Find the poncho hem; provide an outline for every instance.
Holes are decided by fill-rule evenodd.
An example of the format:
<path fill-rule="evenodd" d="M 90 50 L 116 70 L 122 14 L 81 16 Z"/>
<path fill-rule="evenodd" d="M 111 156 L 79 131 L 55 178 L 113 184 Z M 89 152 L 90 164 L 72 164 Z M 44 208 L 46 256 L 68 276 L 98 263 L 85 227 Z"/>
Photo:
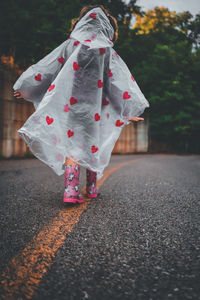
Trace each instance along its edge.
<path fill-rule="evenodd" d="M 52 145 L 45 142 L 39 138 L 35 136 L 34 136 L 28 131 L 21 128 L 17 131 L 29 148 L 32 153 L 34 153 L 34 156 L 50 167 L 55 173 L 59 176 L 63 175 L 65 171 L 65 163 L 66 157 L 69 158 L 76 163 L 81 166 L 85 168 L 87 168 L 93 171 L 97 172 L 97 178 L 100 179 L 103 175 L 103 171 L 91 169 L 91 168 L 83 159 L 76 161 L 72 155 L 67 153 L 66 149 L 65 152 L 66 153 L 63 160 L 61 161 L 60 162 L 60 166 L 62 163 L 62 167 L 60 168 L 56 168 L 49 162 L 48 162 L 42 158 L 41 157 L 37 152 L 33 150 L 32 144 L 35 142 L 37 142 L 41 145 L 45 144 L 51 147 L 52 147 Z M 59 148 L 57 145 L 56 147 L 57 151 Z M 62 170 L 60 173 L 58 170 L 58 169 Z"/>

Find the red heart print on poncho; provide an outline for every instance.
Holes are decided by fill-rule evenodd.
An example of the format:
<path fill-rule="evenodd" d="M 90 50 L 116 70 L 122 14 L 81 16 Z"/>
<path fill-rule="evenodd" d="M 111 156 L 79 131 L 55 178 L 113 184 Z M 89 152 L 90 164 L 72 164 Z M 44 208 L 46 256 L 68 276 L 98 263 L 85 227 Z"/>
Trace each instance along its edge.
<path fill-rule="evenodd" d="M 36 79 L 34 80 L 41 81 L 41 74 L 39 72 L 34 78 Z"/>
<path fill-rule="evenodd" d="M 103 87 L 103 82 L 100 80 L 98 80 L 98 87 L 101 88 Z"/>
<path fill-rule="evenodd" d="M 96 35 L 94 32 L 91 37 L 91 39 L 95 39 Z"/>
<path fill-rule="evenodd" d="M 106 114 L 107 118 L 109 118 L 109 113 Z"/>
<path fill-rule="evenodd" d="M 99 121 L 100 120 L 100 116 L 97 112 L 94 117 L 95 119 L 95 121 Z"/>
<path fill-rule="evenodd" d="M 64 61 L 64 57 L 60 57 L 59 59 L 58 57 L 58 61 L 62 64 Z"/>
<path fill-rule="evenodd" d="M 55 85 L 50 85 L 50 88 L 49 86 L 48 91 L 50 91 L 54 89 Z"/>
<path fill-rule="evenodd" d="M 57 153 L 56 155 L 56 159 L 59 161 L 62 161 L 63 159 L 63 155 L 61 153 Z"/>
<path fill-rule="evenodd" d="M 80 42 L 79 41 L 75 41 L 74 44 L 74 46 L 77 46 Z"/>
<path fill-rule="evenodd" d="M 77 99 L 73 97 L 71 97 L 70 100 L 70 104 L 73 105 L 77 103 Z"/>
<path fill-rule="evenodd" d="M 131 79 L 134 81 L 135 81 L 134 77 L 132 76 L 134 75 L 131 75 Z"/>
<path fill-rule="evenodd" d="M 89 39 L 87 39 L 83 41 L 87 42 L 91 42 L 91 40 Z"/>
<path fill-rule="evenodd" d="M 94 153 L 98 151 L 98 146 L 97 148 L 94 144 L 92 147 L 91 145 L 91 149 L 92 153 Z"/>
<path fill-rule="evenodd" d="M 103 48 L 99 48 L 100 54 L 105 54 L 105 49 Z"/>
<path fill-rule="evenodd" d="M 126 90 L 123 95 L 123 99 L 127 99 L 131 98 L 131 94 L 130 96 Z"/>
<path fill-rule="evenodd" d="M 46 116 L 46 121 L 48 125 L 52 124 L 54 120 L 55 119 L 48 117 L 50 116 Z"/>
<path fill-rule="evenodd" d="M 96 19 L 96 13 L 92 13 L 89 15 L 92 19 Z"/>
<path fill-rule="evenodd" d="M 65 105 L 64 106 L 64 111 L 67 112 L 71 109 L 70 108 L 68 104 L 67 104 Z"/>
<path fill-rule="evenodd" d="M 108 105 L 110 102 L 105 98 L 104 98 L 102 103 L 104 104 L 102 105 Z"/>
<path fill-rule="evenodd" d="M 115 124 L 118 128 L 119 127 L 123 125 L 125 123 L 119 120 L 117 120 Z"/>
<path fill-rule="evenodd" d="M 74 62 L 73 64 L 73 68 L 75 71 L 79 69 L 81 67 L 76 63 L 78 62 Z"/>
<path fill-rule="evenodd" d="M 112 74 L 111 69 L 109 69 L 109 77 L 112 77 L 113 76 L 113 72 Z"/>
<path fill-rule="evenodd" d="M 61 141 L 61 140 L 58 136 L 54 135 L 52 137 L 52 141 L 55 145 Z"/>
<path fill-rule="evenodd" d="M 67 133 L 69 138 L 73 136 L 74 134 L 74 132 L 69 129 Z"/>

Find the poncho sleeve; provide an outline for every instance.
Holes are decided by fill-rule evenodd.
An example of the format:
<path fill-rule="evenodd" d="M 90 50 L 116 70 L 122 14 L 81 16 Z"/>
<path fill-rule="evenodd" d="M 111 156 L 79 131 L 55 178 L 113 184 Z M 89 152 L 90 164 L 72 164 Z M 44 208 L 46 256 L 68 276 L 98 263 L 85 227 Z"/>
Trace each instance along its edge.
<path fill-rule="evenodd" d="M 48 54 L 35 64 L 31 65 L 28 69 L 24 71 L 13 85 L 13 89 L 19 91 L 24 99 L 28 101 L 33 102 L 35 109 L 36 109 L 47 91 L 47 90 L 51 83 L 56 77 L 65 63 L 69 55 L 70 50 L 68 46 L 70 45 L 70 39 L 66 40 L 56 48 Z"/>
<path fill-rule="evenodd" d="M 137 83 L 126 64 L 119 55 L 113 48 L 112 50 L 109 68 L 109 97 L 113 103 L 119 106 L 115 108 L 120 112 L 121 118 L 125 120 L 126 124 L 130 123 L 129 119 L 134 116 L 140 116 L 144 112 L 145 108 L 149 107 L 150 105 L 148 101 L 140 89 Z"/>

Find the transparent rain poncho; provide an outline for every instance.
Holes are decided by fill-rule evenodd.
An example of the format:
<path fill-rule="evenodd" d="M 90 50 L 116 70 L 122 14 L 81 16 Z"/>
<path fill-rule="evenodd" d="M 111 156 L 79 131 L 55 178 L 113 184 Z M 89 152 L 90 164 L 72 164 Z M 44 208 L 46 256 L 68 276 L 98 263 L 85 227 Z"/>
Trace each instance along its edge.
<path fill-rule="evenodd" d="M 123 127 L 131 122 L 128 119 L 134 116 L 140 116 L 149 105 L 149 104 L 129 70 L 126 64 L 113 48 L 113 42 L 114 30 L 108 18 L 100 7 L 91 10 L 78 21 L 69 38 L 38 62 L 23 72 L 13 86 L 14 90 L 20 91 L 24 99 L 33 102 L 35 111 L 26 121 L 22 127 L 17 131 L 26 143 L 33 154 L 52 169 L 58 175 L 62 175 L 65 171 L 65 161 L 66 157 L 91 170 L 96 171 L 98 180 L 102 177 L 104 169 L 109 163 L 112 151 Z"/>

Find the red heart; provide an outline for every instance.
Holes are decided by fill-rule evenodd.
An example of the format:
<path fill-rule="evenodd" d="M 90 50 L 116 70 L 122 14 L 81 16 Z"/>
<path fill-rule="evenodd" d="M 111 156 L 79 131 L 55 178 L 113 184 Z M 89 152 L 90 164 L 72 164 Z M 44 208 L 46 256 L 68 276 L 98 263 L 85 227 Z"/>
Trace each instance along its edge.
<path fill-rule="evenodd" d="M 97 148 L 94 144 L 92 147 L 91 145 L 91 149 L 92 153 L 94 153 L 98 151 L 98 146 Z"/>
<path fill-rule="evenodd" d="M 96 19 L 96 13 L 90 13 L 90 15 L 89 16 L 94 19 Z"/>
<path fill-rule="evenodd" d="M 112 74 L 111 69 L 109 69 L 109 77 L 112 77 L 113 76 L 113 72 Z"/>
<path fill-rule="evenodd" d="M 95 121 L 99 121 L 100 120 L 100 116 L 97 112 L 95 115 Z"/>
<path fill-rule="evenodd" d="M 131 94 L 130 96 L 126 90 L 123 95 L 123 99 L 127 99 L 131 98 Z"/>
<path fill-rule="evenodd" d="M 58 61 L 62 64 L 64 60 L 64 57 L 60 57 L 59 59 L 58 57 Z"/>
<path fill-rule="evenodd" d="M 77 46 L 80 42 L 78 40 L 74 42 L 74 46 Z"/>
<path fill-rule="evenodd" d="M 134 75 L 131 75 L 131 79 L 134 81 L 135 81 L 134 77 L 132 76 Z"/>
<path fill-rule="evenodd" d="M 56 155 L 56 159 L 59 161 L 62 161 L 63 159 L 63 155 L 61 153 L 57 153 Z"/>
<path fill-rule="evenodd" d="M 70 104 L 73 105 L 73 104 L 77 103 L 77 99 L 73 97 L 71 97 L 70 100 Z"/>
<path fill-rule="evenodd" d="M 105 54 L 105 49 L 103 48 L 99 48 L 100 54 Z"/>
<path fill-rule="evenodd" d="M 107 118 L 109 118 L 109 113 L 107 113 Z"/>
<path fill-rule="evenodd" d="M 109 40 L 112 42 L 113 44 L 113 40 Z"/>
<path fill-rule="evenodd" d="M 87 39 L 83 41 L 87 42 L 91 42 L 91 40 L 89 39 Z"/>
<path fill-rule="evenodd" d="M 74 132 L 69 129 L 67 133 L 68 133 L 68 136 L 69 138 L 74 135 Z"/>
<path fill-rule="evenodd" d="M 50 116 L 46 116 L 46 121 L 49 126 L 51 123 L 53 123 L 54 119 L 49 117 Z"/>
<path fill-rule="evenodd" d="M 67 112 L 71 109 L 70 108 L 67 103 L 64 107 L 64 111 Z"/>
<path fill-rule="evenodd" d="M 40 81 L 41 81 L 41 74 L 39 73 L 35 76 L 35 80 Z"/>
<path fill-rule="evenodd" d="M 74 62 L 73 65 L 73 69 L 75 70 L 77 70 L 81 67 L 76 63 L 78 62 Z"/>
<path fill-rule="evenodd" d="M 125 123 L 119 120 L 117 120 L 115 124 L 118 128 L 119 127 L 123 125 Z"/>
<path fill-rule="evenodd" d="M 108 105 L 110 103 L 105 97 L 103 100 L 103 105 Z"/>
<path fill-rule="evenodd" d="M 49 86 L 48 91 L 50 91 L 54 89 L 55 85 L 50 85 L 50 88 Z"/>
<path fill-rule="evenodd" d="M 95 39 L 96 35 L 94 32 L 91 37 L 91 39 Z"/>
<path fill-rule="evenodd" d="M 98 87 L 101 88 L 103 87 L 103 82 L 100 80 L 98 80 Z"/>

